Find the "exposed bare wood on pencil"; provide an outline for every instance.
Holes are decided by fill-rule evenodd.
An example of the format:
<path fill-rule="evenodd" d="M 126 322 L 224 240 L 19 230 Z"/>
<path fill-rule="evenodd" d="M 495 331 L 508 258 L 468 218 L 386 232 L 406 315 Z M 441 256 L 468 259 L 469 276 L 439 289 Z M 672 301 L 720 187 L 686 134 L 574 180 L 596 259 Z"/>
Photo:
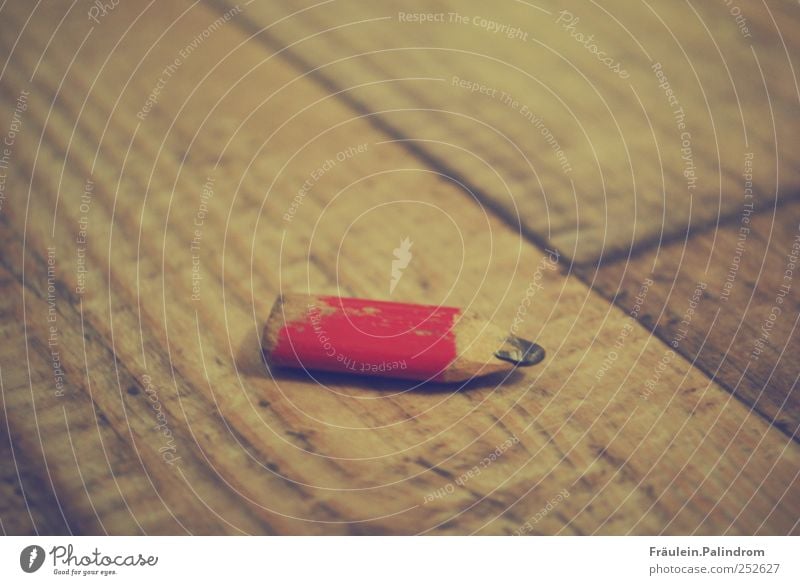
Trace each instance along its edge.
<path fill-rule="evenodd" d="M 495 356 L 495 352 L 502 346 L 508 334 L 499 327 L 474 315 L 462 315 L 454 328 L 457 346 L 457 357 L 444 375 L 444 381 L 459 381 L 471 378 L 476 375 L 486 375 L 509 371 L 515 368 L 513 364 L 499 360 Z"/>

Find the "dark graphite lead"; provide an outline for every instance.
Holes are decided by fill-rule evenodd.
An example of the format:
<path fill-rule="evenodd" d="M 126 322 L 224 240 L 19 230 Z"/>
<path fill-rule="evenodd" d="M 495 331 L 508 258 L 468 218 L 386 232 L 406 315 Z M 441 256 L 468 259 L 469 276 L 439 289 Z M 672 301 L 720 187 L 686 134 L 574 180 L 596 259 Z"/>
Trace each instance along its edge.
<path fill-rule="evenodd" d="M 495 352 L 495 356 L 499 359 L 513 363 L 519 366 L 529 366 L 534 365 L 542 361 L 545 356 L 545 352 L 543 348 L 537 344 L 515 336 L 508 336 L 503 346 Z"/>

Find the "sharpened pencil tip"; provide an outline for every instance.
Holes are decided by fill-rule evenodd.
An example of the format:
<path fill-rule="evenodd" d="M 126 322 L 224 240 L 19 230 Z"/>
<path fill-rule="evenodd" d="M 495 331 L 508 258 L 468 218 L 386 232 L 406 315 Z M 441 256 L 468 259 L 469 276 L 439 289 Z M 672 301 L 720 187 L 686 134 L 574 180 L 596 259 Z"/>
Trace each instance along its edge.
<path fill-rule="evenodd" d="M 507 361 L 519 366 L 529 366 L 534 365 L 542 361 L 545 356 L 545 352 L 543 348 L 537 344 L 515 336 L 507 337 L 503 346 L 495 352 L 495 356 L 502 360 Z"/>

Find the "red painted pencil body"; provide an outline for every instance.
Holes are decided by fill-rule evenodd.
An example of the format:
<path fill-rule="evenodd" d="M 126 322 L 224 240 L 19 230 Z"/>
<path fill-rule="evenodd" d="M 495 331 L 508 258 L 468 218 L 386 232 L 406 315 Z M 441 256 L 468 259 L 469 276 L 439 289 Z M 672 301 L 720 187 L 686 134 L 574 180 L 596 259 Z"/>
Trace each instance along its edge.
<path fill-rule="evenodd" d="M 381 376 L 418 380 L 455 381 L 512 369 L 514 365 L 496 358 L 493 352 L 508 339 L 504 333 L 490 324 L 464 315 L 456 308 L 327 296 L 290 295 L 284 295 L 275 303 L 264 331 L 263 349 L 269 362 L 275 365 L 364 375 Z"/>

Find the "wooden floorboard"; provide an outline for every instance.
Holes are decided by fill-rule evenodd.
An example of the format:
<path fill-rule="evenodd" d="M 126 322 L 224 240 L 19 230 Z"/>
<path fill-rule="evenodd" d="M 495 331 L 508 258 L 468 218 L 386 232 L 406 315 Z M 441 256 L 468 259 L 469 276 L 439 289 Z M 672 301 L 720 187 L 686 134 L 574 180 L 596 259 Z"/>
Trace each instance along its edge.
<path fill-rule="evenodd" d="M 72 534 L 142 534 L 217 533 L 231 530 L 230 525 L 210 513 L 209 502 L 224 507 L 229 518 L 238 517 L 239 525 L 253 531 L 269 529 L 249 521 L 251 512 L 237 513 L 237 506 L 200 462 L 184 467 L 186 474 L 166 464 L 160 449 L 167 445 L 154 426 L 159 424 L 151 403 L 122 363 L 82 317 L 80 300 L 71 295 L 60 276 L 55 282 L 57 292 L 48 297 L 47 261 L 29 247 L 23 255 L 19 235 L 4 225 L 3 264 L 11 270 L 4 293 L 16 343 L 7 345 L 3 355 L 4 403 L 17 459 L 38 470 L 37 490 L 51 493 L 58 513 Z M 211 495 L 190 497 L 190 493 L 201 493 L 211 483 Z M 25 289 L 21 285 L 23 261 L 28 271 Z M 58 521 L 51 509 L 50 522 Z M 55 302 L 55 313 L 51 313 L 50 302 Z M 162 473 L 150 472 L 162 465 Z"/>
<path fill-rule="evenodd" d="M 800 202 L 753 214 L 746 207 L 736 221 L 660 248 L 646 249 L 631 259 L 580 271 L 584 279 L 592 282 L 595 289 L 631 313 L 684 356 L 719 382 L 735 396 L 797 441 L 800 428 L 800 399 L 797 391 L 798 377 L 797 356 L 800 351 L 800 286 L 797 281 L 800 267 Z"/>
<path fill-rule="evenodd" d="M 798 52 L 800 14 L 787 3 L 749 4 L 741 9 L 750 28 L 742 32 L 726 7 L 709 3 L 657 5 L 646 2 L 494 2 L 490 7 L 481 1 L 379 2 L 295 0 L 287 3 L 256 3 L 248 7 L 249 30 L 273 52 L 280 51 L 361 110 L 379 113 L 380 123 L 421 152 L 440 169 L 464 181 L 536 241 L 545 243 L 581 264 L 626 255 L 630 249 L 680 235 L 690 226 L 704 225 L 739 212 L 739 179 L 747 157 L 755 157 L 753 181 L 757 207 L 764 209 L 775 196 L 797 196 L 800 191 L 797 134 L 793 129 L 800 110 L 797 74 L 789 58 Z M 611 69 L 597 58 L 598 50 L 614 63 Z"/>
<path fill-rule="evenodd" d="M 141 7 L 122 3 L 91 31 L 82 12 L 70 13 L 41 57 L 63 13 L 43 12 L 24 29 L 26 4 L 18 4 L 0 26 L 4 50 L 24 31 L 1 81 L 4 97 L 29 91 L 23 131 L 16 139 L 2 219 L 2 265 L 13 350 L 0 358 L 14 452 L 49 469 L 53 489 L 73 531 L 83 533 L 351 533 L 623 534 L 627 533 L 780 534 L 797 533 L 799 447 L 619 309 L 560 267 L 461 186 L 425 162 L 289 61 L 249 39 L 235 21 L 214 25 L 223 12 L 182 2 L 140 14 Z M 392 251 L 405 236 L 414 240 L 414 257 L 392 298 L 466 307 L 543 344 L 549 354 L 543 365 L 503 380 L 484 380 L 462 387 L 411 388 L 407 383 L 265 371 L 259 355 L 259 334 L 272 302 L 281 289 L 388 298 Z M 66 383 L 63 397 L 55 394 L 50 336 L 53 323 Z M 622 331 L 627 339 L 607 376 L 600 373 Z M 149 112 L 142 108 L 169 64 L 174 64 Z M 525 524 L 559 496 L 558 507 L 527 530 Z M 180 52 L 203 36 L 185 58 Z M 652 394 L 641 393 L 657 377 Z M 487 467 L 480 462 L 500 451 Z"/>

